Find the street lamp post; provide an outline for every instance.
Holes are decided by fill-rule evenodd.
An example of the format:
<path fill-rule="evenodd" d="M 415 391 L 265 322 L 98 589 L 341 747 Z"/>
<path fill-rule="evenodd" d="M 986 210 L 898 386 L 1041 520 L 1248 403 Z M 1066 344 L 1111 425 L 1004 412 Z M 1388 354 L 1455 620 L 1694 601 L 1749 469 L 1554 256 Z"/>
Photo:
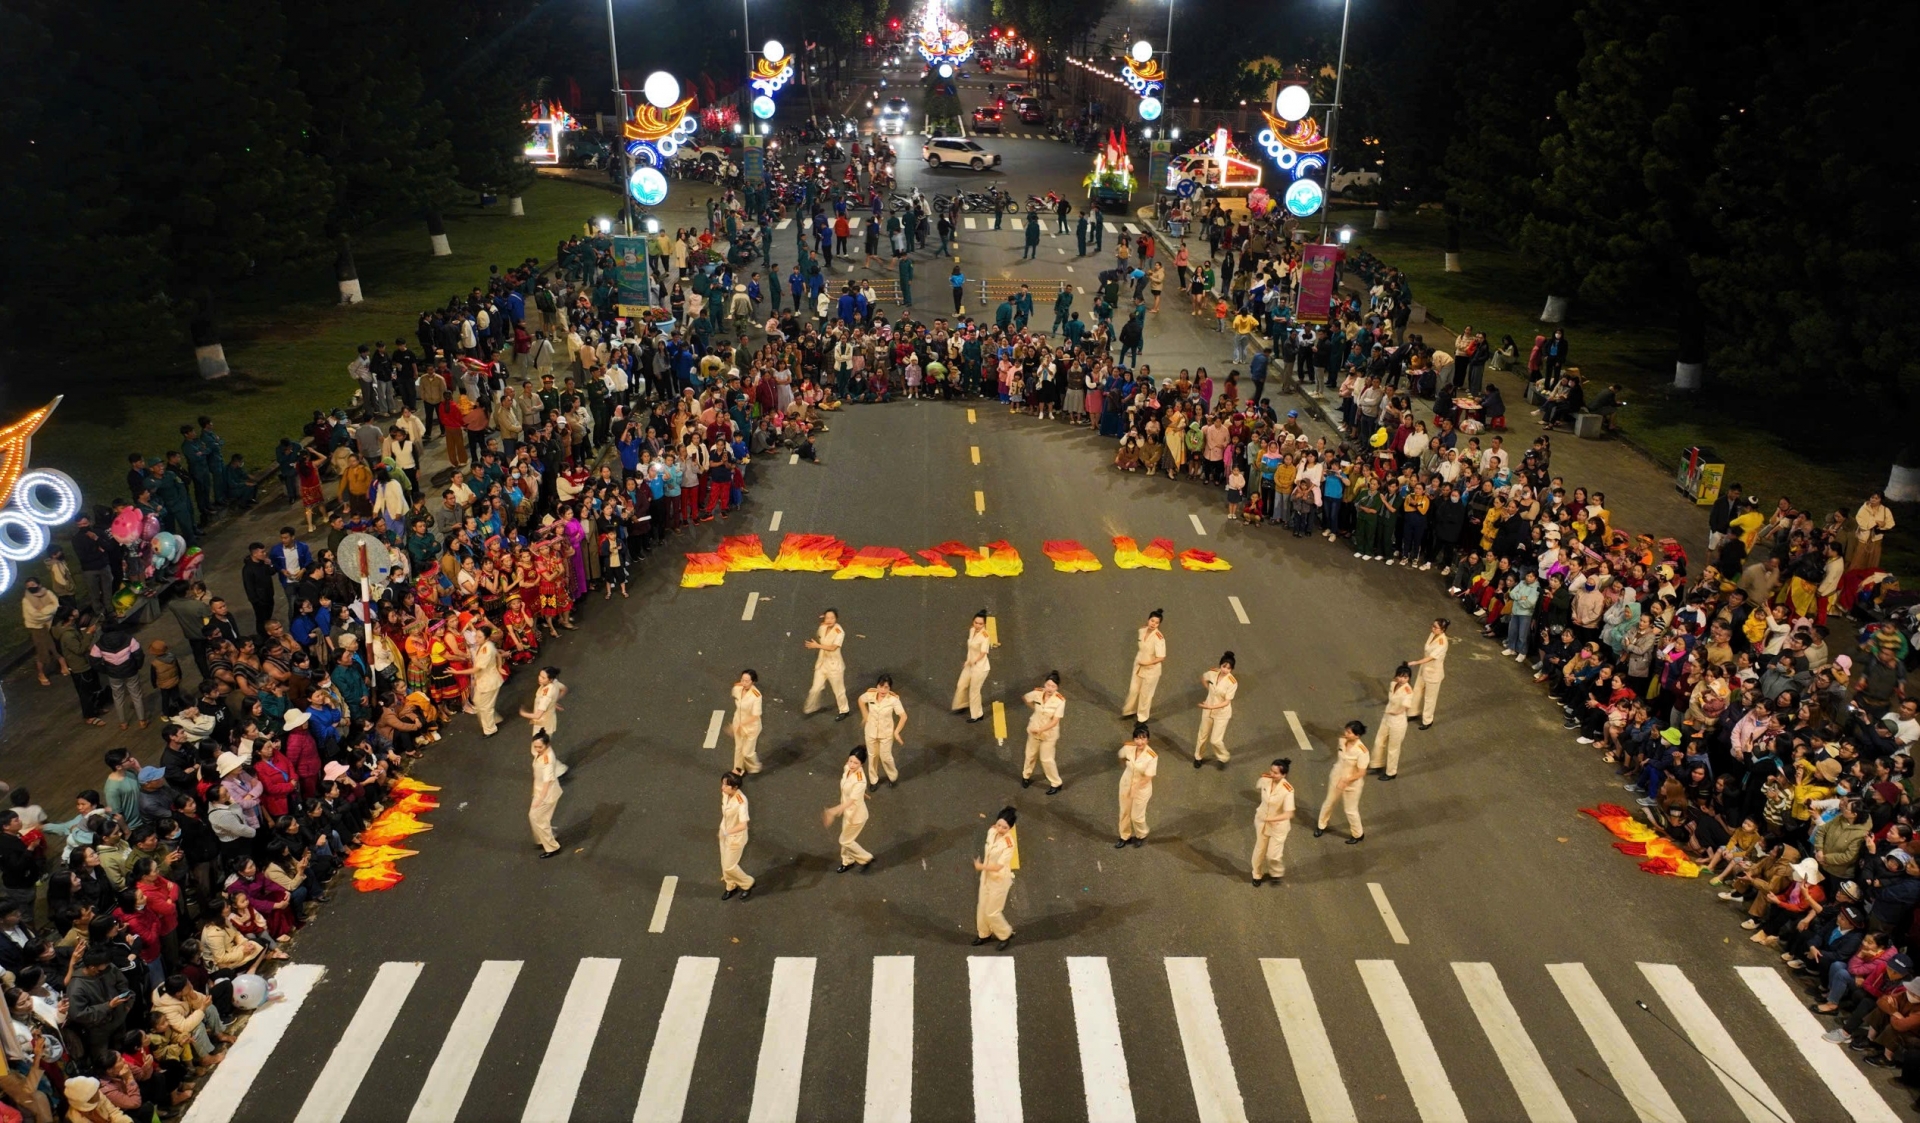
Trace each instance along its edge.
<path fill-rule="evenodd" d="M 613 0 L 607 0 L 606 6 L 613 87 L 617 100 L 619 127 L 616 131 L 616 144 L 619 150 L 622 175 L 618 190 L 622 203 L 622 216 L 623 232 L 629 236 L 633 233 L 631 201 L 628 196 L 632 175 L 631 158 L 627 151 L 625 128 L 628 117 L 627 95 L 622 85 L 618 62 Z"/>
<path fill-rule="evenodd" d="M 1338 117 L 1342 102 L 1342 88 L 1351 4 L 1352 0 L 1343 0 L 1342 27 L 1336 67 L 1336 81 L 1332 104 L 1328 113 L 1328 152 L 1326 201 L 1322 207 L 1322 219 L 1320 240 L 1323 244 L 1327 241 L 1328 219 L 1333 192 L 1332 180 L 1336 167 Z"/>

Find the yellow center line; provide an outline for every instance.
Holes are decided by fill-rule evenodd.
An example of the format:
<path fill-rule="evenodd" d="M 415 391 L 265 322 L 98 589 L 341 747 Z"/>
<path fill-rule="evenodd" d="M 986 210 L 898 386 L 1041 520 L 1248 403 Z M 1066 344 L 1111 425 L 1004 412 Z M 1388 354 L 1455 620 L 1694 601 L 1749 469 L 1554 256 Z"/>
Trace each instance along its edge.
<path fill-rule="evenodd" d="M 970 454 L 972 463 L 977 466 L 981 461 L 979 446 L 970 446 Z"/>
<path fill-rule="evenodd" d="M 994 735 L 997 741 L 1004 742 L 1007 736 L 1007 723 L 1004 703 L 996 700 L 992 705 L 992 711 Z"/>
<path fill-rule="evenodd" d="M 984 515 L 985 505 L 984 492 L 977 489 L 974 493 L 974 500 L 977 514 Z"/>
<path fill-rule="evenodd" d="M 1000 643 L 997 632 L 997 616 L 989 615 L 987 619 L 987 623 L 986 628 L 991 646 L 997 647 Z"/>
<path fill-rule="evenodd" d="M 970 407 L 967 411 L 967 419 L 969 424 L 973 424 L 976 423 L 976 410 Z"/>

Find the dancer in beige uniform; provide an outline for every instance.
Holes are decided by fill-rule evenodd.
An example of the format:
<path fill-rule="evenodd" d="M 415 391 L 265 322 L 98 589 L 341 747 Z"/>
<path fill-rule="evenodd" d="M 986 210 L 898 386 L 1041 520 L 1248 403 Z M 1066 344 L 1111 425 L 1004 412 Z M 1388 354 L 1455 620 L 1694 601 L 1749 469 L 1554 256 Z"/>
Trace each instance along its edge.
<path fill-rule="evenodd" d="M 762 728 L 763 698 L 757 687 L 757 673 L 751 669 L 745 669 L 731 691 L 734 709 L 731 733 L 734 744 L 732 771 L 736 774 L 753 774 L 761 771 L 761 765 L 757 757 L 757 740 Z"/>
<path fill-rule="evenodd" d="M 1363 722 L 1349 721 L 1342 731 L 1330 777 L 1329 789 L 1318 816 L 1314 837 L 1318 838 L 1324 834 L 1336 803 L 1343 805 L 1350 834 L 1347 844 L 1354 845 L 1362 842 L 1364 831 L 1359 810 L 1360 799 L 1364 785 L 1368 760 L 1368 749 L 1363 739 L 1366 729 Z"/>
<path fill-rule="evenodd" d="M 839 841 L 839 864 L 835 871 L 843 873 L 855 866 L 861 867 L 863 872 L 870 869 L 874 856 L 858 844 L 857 839 L 869 818 L 867 803 L 868 790 L 866 773 L 867 751 L 861 744 L 850 751 L 839 782 L 840 802 L 824 810 L 823 823 L 830 826 L 836 817 L 843 817 Z"/>
<path fill-rule="evenodd" d="M 1254 822 L 1256 837 L 1251 860 L 1252 885 L 1259 886 L 1269 877 L 1277 881 L 1285 877 L 1284 848 L 1295 812 L 1294 790 L 1287 778 L 1290 768 L 1290 758 L 1277 758 L 1256 782 L 1258 801 Z"/>
<path fill-rule="evenodd" d="M 1421 715 L 1420 729 L 1429 729 L 1433 723 L 1438 698 L 1445 673 L 1444 666 L 1450 642 L 1446 635 L 1451 622 L 1444 618 L 1436 618 L 1432 623 L 1424 648 L 1423 657 L 1408 661 L 1408 667 L 1419 669 L 1420 674 L 1413 686 L 1412 706 L 1419 708 Z"/>
<path fill-rule="evenodd" d="M 1136 847 L 1143 846 L 1148 832 L 1146 813 L 1153 789 L 1153 780 L 1157 772 L 1157 752 L 1151 747 L 1149 727 L 1145 722 L 1136 722 L 1131 739 L 1120 748 L 1119 753 L 1123 766 L 1118 788 L 1119 804 L 1118 839 L 1113 848 L 1125 848 L 1130 844 Z"/>
<path fill-rule="evenodd" d="M 1155 609 L 1149 615 L 1145 624 L 1138 632 L 1138 647 L 1132 668 L 1129 689 L 1123 708 L 1123 717 L 1132 717 L 1141 722 L 1149 721 L 1152 701 L 1166 656 L 1166 643 L 1161 629 L 1163 610 Z"/>
<path fill-rule="evenodd" d="M 537 674 L 537 685 L 532 708 L 520 710 L 521 716 L 528 718 L 535 733 L 544 733 L 550 739 L 557 734 L 557 714 L 563 708 L 560 704 L 569 689 L 560 681 L 561 669 L 555 665 L 541 669 Z M 555 757 L 556 776 L 564 776 L 569 768 Z"/>
<path fill-rule="evenodd" d="M 977 947 L 997 938 L 999 951 L 1007 948 L 1014 934 L 1003 913 L 1014 877 L 1015 840 L 1012 832 L 1017 820 L 1017 811 L 1010 806 L 1002 809 L 989 829 L 981 859 L 973 859 L 973 866 L 980 875 L 976 906 L 976 935 L 971 944 Z"/>
<path fill-rule="evenodd" d="M 1048 782 L 1047 795 L 1055 795 L 1062 789 L 1063 785 L 1057 769 L 1056 754 L 1066 701 L 1059 691 L 1060 674 L 1051 670 L 1042 685 L 1024 695 L 1024 701 L 1034 710 L 1029 720 L 1021 783 L 1023 788 L 1030 787 L 1037 762 Z"/>
<path fill-rule="evenodd" d="M 828 607 L 821 615 L 815 638 L 805 642 L 805 646 L 818 652 L 811 686 L 803 710 L 803 716 L 810 715 L 817 707 L 823 690 L 830 686 L 838 708 L 837 720 L 844 720 L 850 713 L 844 682 L 845 667 L 842 650 L 846 634 L 838 622 L 837 610 Z"/>
<path fill-rule="evenodd" d="M 721 820 L 718 833 L 721 870 L 724 888 L 722 899 L 729 899 L 738 894 L 743 901 L 750 897 L 755 880 L 741 869 L 740 860 L 749 838 L 749 804 L 741 785 L 741 777 L 726 772 L 721 779 Z"/>
<path fill-rule="evenodd" d="M 903 744 L 902 732 L 907 721 L 907 716 L 899 696 L 893 692 L 891 676 L 884 673 L 878 676 L 873 687 L 861 694 L 858 700 L 863 723 L 863 731 L 868 755 L 869 790 L 877 789 L 883 771 L 890 786 L 897 784 L 898 772 L 893 753 L 896 744 Z"/>
<path fill-rule="evenodd" d="M 1414 710 L 1414 689 L 1411 684 L 1412 672 L 1408 664 L 1402 664 L 1395 669 L 1380 726 L 1376 732 L 1370 757 L 1370 773 L 1380 776 L 1384 780 L 1393 780 L 1397 775 L 1400 756 L 1409 716 Z"/>
<path fill-rule="evenodd" d="M 1207 696 L 1199 705 L 1201 713 L 1194 751 L 1193 768 L 1200 768 L 1210 744 L 1222 768 L 1230 761 L 1230 754 L 1224 743 L 1225 733 L 1232 716 L 1232 702 L 1237 692 L 1237 680 L 1234 675 L 1235 657 L 1231 650 L 1222 655 L 1217 667 L 1202 674 L 1201 680 L 1207 691 Z"/>
<path fill-rule="evenodd" d="M 557 761 L 552 754 L 550 741 L 545 733 L 536 733 L 531 745 L 533 785 L 529 822 L 542 858 L 551 858 L 561 851 L 552 829 L 552 818 L 562 793 L 558 780 Z"/>
<path fill-rule="evenodd" d="M 491 737 L 498 732 L 497 698 L 504 681 L 501 669 L 499 649 L 495 641 L 498 634 L 491 626 L 482 631 L 479 641 L 469 648 L 469 672 L 471 676 L 474 704 L 484 736 Z"/>
<path fill-rule="evenodd" d="M 951 710 L 956 713 L 964 709 L 969 713 L 969 723 L 978 722 L 985 717 L 981 694 L 990 669 L 989 652 L 991 644 L 987 629 L 988 613 L 984 608 L 974 615 L 966 641 L 967 655 L 957 683 Z"/>

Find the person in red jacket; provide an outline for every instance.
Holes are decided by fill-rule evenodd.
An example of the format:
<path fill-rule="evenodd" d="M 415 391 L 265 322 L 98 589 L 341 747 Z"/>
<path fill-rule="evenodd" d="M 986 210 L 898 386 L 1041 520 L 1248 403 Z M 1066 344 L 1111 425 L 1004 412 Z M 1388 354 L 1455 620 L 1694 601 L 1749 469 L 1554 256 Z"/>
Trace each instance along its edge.
<path fill-rule="evenodd" d="M 156 859 L 143 858 L 136 861 L 132 867 L 135 883 L 153 910 L 161 919 L 159 931 L 166 962 L 171 964 L 180 962 L 178 929 L 180 920 L 181 886 L 164 874 Z"/>
<path fill-rule="evenodd" d="M 146 972 L 149 987 L 156 987 L 165 981 L 165 968 L 161 958 L 163 945 L 162 926 L 175 918 L 170 914 L 163 918 L 152 900 L 136 885 L 122 892 L 113 914 L 138 939 L 136 952 Z"/>
<path fill-rule="evenodd" d="M 301 794 L 305 799 L 317 796 L 322 764 L 316 741 L 309 725 L 310 714 L 302 710 L 288 710 L 283 717 L 284 745 L 281 751 L 286 763 L 295 774 Z"/>
<path fill-rule="evenodd" d="M 261 802 L 262 810 L 270 821 L 289 813 L 290 803 L 300 788 L 293 766 L 279 751 L 279 743 L 270 739 L 256 748 L 253 771 L 263 788 Z"/>

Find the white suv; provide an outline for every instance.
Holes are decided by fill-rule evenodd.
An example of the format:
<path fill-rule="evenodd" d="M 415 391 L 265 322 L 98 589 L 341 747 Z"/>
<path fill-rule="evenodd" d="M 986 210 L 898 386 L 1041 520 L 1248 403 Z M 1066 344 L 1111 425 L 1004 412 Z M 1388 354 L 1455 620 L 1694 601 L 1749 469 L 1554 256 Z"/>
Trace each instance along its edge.
<path fill-rule="evenodd" d="M 1001 164 L 1001 155 L 986 148 L 974 140 L 956 137 L 933 138 L 923 144 L 923 158 L 930 167 L 949 165 L 967 166 L 977 171 Z"/>

